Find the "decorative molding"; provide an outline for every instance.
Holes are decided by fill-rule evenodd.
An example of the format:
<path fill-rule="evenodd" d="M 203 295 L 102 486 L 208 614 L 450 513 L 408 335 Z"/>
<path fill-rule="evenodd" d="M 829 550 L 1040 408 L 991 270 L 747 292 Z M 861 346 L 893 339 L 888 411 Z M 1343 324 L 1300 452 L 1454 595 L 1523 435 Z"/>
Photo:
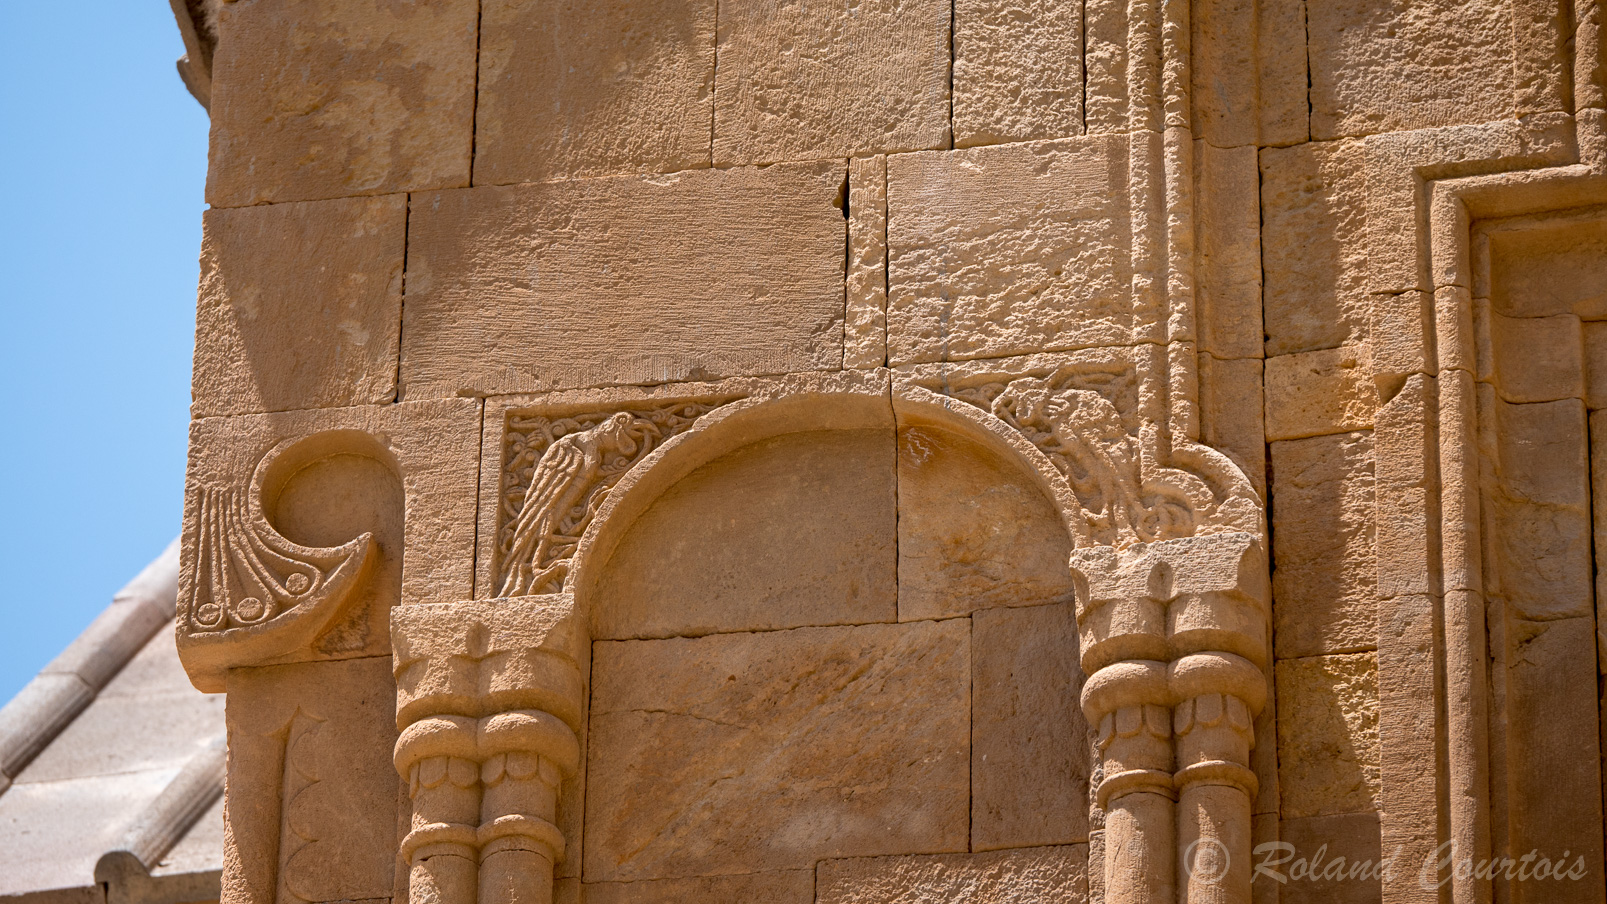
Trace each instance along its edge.
<path fill-rule="evenodd" d="M 616 483 L 667 439 L 686 430 L 718 405 L 682 401 L 650 408 L 551 417 L 539 414 L 508 413 L 505 437 L 496 552 L 496 595 L 504 597 L 558 593 L 565 588 L 572 558 L 588 525 Z"/>

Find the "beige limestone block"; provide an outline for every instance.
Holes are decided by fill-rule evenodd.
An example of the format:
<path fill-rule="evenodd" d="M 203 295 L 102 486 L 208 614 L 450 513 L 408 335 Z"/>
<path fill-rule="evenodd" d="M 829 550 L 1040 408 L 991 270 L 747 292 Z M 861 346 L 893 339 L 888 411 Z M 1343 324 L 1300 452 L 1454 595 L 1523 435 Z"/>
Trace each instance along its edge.
<path fill-rule="evenodd" d="M 829 162 L 473 189 L 414 196 L 402 348 L 403 397 L 452 396 L 464 391 L 498 393 L 840 368 L 843 348 L 845 222 L 842 215 L 843 163 Z"/>
<path fill-rule="evenodd" d="M 1593 411 L 1607 407 L 1607 322 L 1586 322 L 1582 326 L 1584 344 L 1585 398 L 1589 409 Z"/>
<path fill-rule="evenodd" d="M 1068 564 L 1072 542 L 1051 502 L 1036 485 L 1034 477 L 968 438 L 929 426 L 915 425 L 899 430 L 897 495 L 898 615 L 900 620 L 946 617 L 997 606 L 1025 606 L 1071 600 L 1074 591 Z"/>
<path fill-rule="evenodd" d="M 891 364 L 988 357 L 1128 343 L 1131 336 L 1129 245 L 1123 187 L 1127 181 L 1124 138 L 1090 137 L 939 153 L 902 154 L 888 159 L 889 252 L 888 349 Z"/>
<path fill-rule="evenodd" d="M 1267 356 L 1335 347 L 1366 340 L 1368 319 L 1366 210 L 1367 186 L 1364 149 L 1360 142 L 1341 141 L 1303 144 L 1288 148 L 1267 148 L 1260 151 L 1266 347 Z"/>
<path fill-rule="evenodd" d="M 1256 861 L 1266 865 L 1267 873 L 1255 873 L 1253 885 L 1277 885 L 1279 875 L 1287 881 L 1281 885 L 1277 901 L 1281 904 L 1375 904 L 1381 900 L 1382 864 L 1387 853 L 1381 849 L 1379 818 L 1377 813 L 1354 813 L 1337 815 L 1284 819 L 1279 826 L 1279 839 L 1293 850 L 1257 856 Z M 1392 863 L 1391 873 L 1410 872 L 1415 878 L 1417 863 L 1408 871 L 1406 863 Z"/>
<path fill-rule="evenodd" d="M 1129 126 L 1128 93 L 1128 4 L 1123 0 L 1087 0 L 1083 3 L 1084 59 L 1084 98 L 1086 131 L 1090 134 L 1128 131 Z"/>
<path fill-rule="evenodd" d="M 1490 397 L 1487 391 L 1481 399 L 1480 420 L 1492 424 L 1495 444 L 1484 449 L 1485 590 L 1487 597 L 1505 604 L 1516 617 L 1540 620 L 1590 616 L 1593 611 L 1589 452 L 1585 408 L 1579 399 L 1516 406 Z"/>
<path fill-rule="evenodd" d="M 620 542 L 599 580 L 592 620 L 597 638 L 661 637 L 896 620 L 898 596 L 897 495 L 894 435 L 890 428 L 791 433 L 754 443 L 707 463 L 672 486 L 638 518 Z"/>
<path fill-rule="evenodd" d="M 1307 4 L 1307 20 L 1312 138 L 1317 140 L 1510 119 L 1516 112 L 1513 90 L 1512 20 L 1509 5 L 1501 0 L 1419 3 L 1408 0 L 1337 0 Z"/>
<path fill-rule="evenodd" d="M 1198 356 L 1199 363 L 1201 439 L 1205 444 L 1226 454 L 1243 472 L 1261 498 L 1266 499 L 1267 452 L 1263 396 L 1263 362 L 1258 358 L 1222 360 L 1203 353 Z"/>
<path fill-rule="evenodd" d="M 472 0 L 439 0 L 427 3 L 360 2 L 332 4 L 311 0 L 270 1 L 218 4 L 218 49 L 213 61 L 210 165 L 205 199 L 217 208 L 468 185 L 473 134 L 478 5 Z"/>
<path fill-rule="evenodd" d="M 1359 432 L 1272 443 L 1271 458 L 1274 478 L 1271 514 L 1273 550 L 1273 613 L 1276 656 L 1281 659 L 1366 650 L 1377 646 L 1374 516 L 1373 446 L 1371 433 Z"/>
<path fill-rule="evenodd" d="M 342 901 L 392 897 L 399 838 L 397 808 L 404 795 L 390 755 L 397 736 L 390 658 L 371 658 L 233 670 L 228 677 L 228 769 L 226 799 L 227 841 L 224 899 L 245 904 L 274 904 L 290 895 L 301 901 Z"/>
<path fill-rule="evenodd" d="M 489 0 L 482 4 L 478 104 L 476 113 L 474 177 L 476 185 L 536 182 L 574 176 L 674 171 L 709 166 L 713 105 L 716 0 Z"/>
<path fill-rule="evenodd" d="M 978 851 L 1080 842 L 1087 840 L 1089 800 L 1087 727 L 1077 703 L 1082 678 L 1077 663 L 1077 634 L 1072 604 L 1063 604 L 979 612 L 973 618 L 973 678 L 971 850 Z"/>
<path fill-rule="evenodd" d="M 951 5 L 941 0 L 866 0 L 852 4 L 786 2 L 782 0 L 724 0 L 719 7 L 713 158 L 718 166 L 943 148 L 949 146 Z"/>
<path fill-rule="evenodd" d="M 1306 12 L 1304 0 L 1267 0 L 1257 5 L 1257 39 L 1259 143 L 1265 146 L 1285 146 L 1303 143 L 1309 139 L 1308 59 L 1306 49 Z"/>
<path fill-rule="evenodd" d="M 196 420 L 191 425 L 179 604 L 180 623 L 188 624 L 205 490 L 223 490 L 246 498 L 259 462 L 282 443 L 281 459 L 295 464 L 291 474 L 263 481 L 261 497 L 247 503 L 259 506 L 269 526 L 294 543 L 321 548 L 339 546 L 366 532 L 374 534 L 377 557 L 344 609 L 310 647 L 288 655 L 289 661 L 389 654 L 389 609 L 396 604 L 472 597 L 475 526 L 474 497 L 478 480 L 480 402 L 464 399 L 370 407 L 319 409 Z M 198 661 L 185 658 L 192 680 L 212 684 L 197 673 Z"/>
<path fill-rule="evenodd" d="M 815 879 L 813 870 L 805 869 L 695 878 L 647 880 L 634 882 L 609 882 L 587 883 L 583 886 L 585 904 L 734 904 L 813 904 Z"/>
<path fill-rule="evenodd" d="M 1221 150 L 1202 140 L 1194 142 L 1196 218 L 1197 328 L 1201 350 L 1223 358 L 1259 358 L 1263 354 L 1261 217 L 1257 152 L 1253 146 Z"/>
<path fill-rule="evenodd" d="M 984 853 L 899 857 L 873 857 L 823 861 L 817 871 L 817 901 L 821 904 L 920 904 L 964 901 L 973 904 L 1033 904 L 1050 901 L 1078 902 L 1088 900 L 1087 847 L 1080 844 L 1057 847 L 1041 847 Z"/>
<path fill-rule="evenodd" d="M 1587 320 L 1607 319 L 1607 227 L 1607 217 L 1595 216 L 1585 217 L 1562 217 L 1539 221 L 1521 219 L 1499 224 L 1484 231 L 1488 244 L 1488 284 L 1475 286 L 1480 296 L 1490 298 L 1495 313 L 1513 317 L 1541 317 L 1574 312 Z"/>
<path fill-rule="evenodd" d="M 1555 860 L 1563 850 L 1584 858 L 1586 876 L 1574 882 L 1513 882 L 1514 900 L 1580 902 L 1603 900 L 1604 887 L 1602 784 L 1594 618 L 1589 617 L 1530 622 L 1509 615 L 1493 634 L 1504 650 L 1494 664 L 1498 718 L 1495 724 L 1505 750 L 1494 759 L 1505 766 L 1493 778 L 1504 786 L 1494 796 L 1507 805 L 1503 820 L 1498 817 L 1496 847 L 1515 857 L 1535 849 Z"/>
<path fill-rule="evenodd" d="M 968 839 L 970 634 L 968 619 L 643 641 L 601 642 L 594 645 L 584 875 L 599 881 L 624 881 L 808 868 L 820 858 L 966 849 Z"/>
<path fill-rule="evenodd" d="M 1257 34 L 1258 3 L 1253 0 L 1198 0 L 1190 6 L 1188 21 L 1191 28 L 1189 73 L 1190 79 L 1191 124 L 1197 137 L 1213 147 L 1247 149 L 1253 159 L 1257 136 L 1257 54 L 1265 45 L 1243 37 Z"/>
<path fill-rule="evenodd" d="M 1082 135 L 1082 4 L 1042 0 L 1012 0 L 1002 3 L 985 0 L 957 0 L 954 6 L 953 117 L 955 147 L 964 147 Z"/>
<path fill-rule="evenodd" d="M 887 297 L 887 168 L 884 154 L 868 158 L 855 158 L 849 162 L 849 246 L 847 272 L 844 367 L 862 369 L 885 366 L 887 357 L 886 315 Z"/>
<path fill-rule="evenodd" d="M 1592 411 L 1589 420 L 1592 507 L 1594 548 L 1597 562 L 1607 562 L 1607 414 Z M 1600 673 L 1607 676 L 1607 569 L 1598 569 L 1595 582 L 1598 632 L 1598 660 Z M 1607 683 L 1602 686 L 1603 704 L 1607 706 Z M 1607 733 L 1607 723 L 1603 723 L 1603 731 Z"/>
<path fill-rule="evenodd" d="M 406 245 L 407 201 L 403 195 L 210 210 L 204 213 L 192 397 L 193 416 L 386 403 L 395 399 L 400 332 L 403 258 Z"/>
<path fill-rule="evenodd" d="M 1267 358 L 1265 363 L 1266 427 L 1268 439 L 1274 441 L 1332 434 L 1371 428 L 1378 405 L 1378 392 L 1373 382 L 1369 346 L 1360 345 Z"/>
<path fill-rule="evenodd" d="M 1377 656 L 1371 652 L 1283 660 L 1276 663 L 1278 736 L 1282 814 L 1286 818 L 1378 811 L 1380 806 L 1379 681 Z"/>
<path fill-rule="evenodd" d="M 1500 397 L 1508 402 L 1525 403 L 1585 398 L 1584 340 L 1581 322 L 1575 314 L 1560 314 L 1547 317 L 1513 318 L 1490 312 L 1488 322 L 1490 353 L 1488 357 L 1493 366 L 1492 380 Z"/>

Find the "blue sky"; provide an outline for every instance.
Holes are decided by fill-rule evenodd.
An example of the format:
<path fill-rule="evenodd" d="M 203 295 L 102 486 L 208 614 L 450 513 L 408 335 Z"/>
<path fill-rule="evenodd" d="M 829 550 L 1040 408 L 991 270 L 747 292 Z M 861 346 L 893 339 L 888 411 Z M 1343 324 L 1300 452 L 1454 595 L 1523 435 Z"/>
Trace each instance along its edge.
<path fill-rule="evenodd" d="M 68 643 L 179 530 L 207 133 L 206 113 L 186 92 L 173 67 L 183 48 L 166 0 L 84 0 L 71 4 L 6 2 L 0 42 L 0 246 L 0 405 L 0 620 L 0 702 L 9 698 Z"/>

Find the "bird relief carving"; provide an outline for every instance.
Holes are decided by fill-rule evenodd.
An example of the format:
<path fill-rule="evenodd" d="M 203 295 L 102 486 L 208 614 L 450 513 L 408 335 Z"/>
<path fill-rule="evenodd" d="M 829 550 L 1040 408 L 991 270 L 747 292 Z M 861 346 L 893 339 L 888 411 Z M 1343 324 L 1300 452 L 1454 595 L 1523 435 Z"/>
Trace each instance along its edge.
<path fill-rule="evenodd" d="M 683 431 L 717 405 L 678 403 L 653 409 L 553 417 L 510 415 L 506 437 L 498 548 L 498 597 L 536 595 L 562 591 L 571 559 L 585 531 L 608 494 L 622 476 L 673 435 Z"/>
<path fill-rule="evenodd" d="M 956 392 L 956 397 L 987 410 L 1027 438 L 1065 475 L 1082 511 L 1073 520 L 1079 546 L 1097 545 L 1121 547 L 1226 530 L 1258 532 L 1260 506 L 1250 485 L 1229 459 L 1212 449 L 1193 443 L 1174 443 L 1174 458 L 1186 458 L 1188 468 L 1163 465 L 1158 453 L 1108 396 L 1121 397 L 1131 376 L 1100 371 L 1070 371 L 1044 378 L 1026 377 Z"/>
<path fill-rule="evenodd" d="M 328 548 L 305 547 L 289 540 L 274 529 L 261 509 L 262 477 L 288 442 L 267 454 L 257 467 L 249 488 L 207 486 L 192 490 L 195 535 L 187 540 L 195 555 L 181 599 L 180 649 L 188 656 L 216 660 L 212 665 L 230 667 L 253 664 L 291 652 L 312 641 L 332 620 L 362 580 L 374 556 L 373 534 L 365 533 L 342 545 Z"/>

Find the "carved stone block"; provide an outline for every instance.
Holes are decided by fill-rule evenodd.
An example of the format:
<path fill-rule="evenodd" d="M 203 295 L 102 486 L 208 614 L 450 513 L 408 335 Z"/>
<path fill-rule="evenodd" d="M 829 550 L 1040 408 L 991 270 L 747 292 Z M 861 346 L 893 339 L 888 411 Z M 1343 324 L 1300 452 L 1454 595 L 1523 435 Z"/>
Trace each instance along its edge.
<path fill-rule="evenodd" d="M 653 641 L 602 642 L 595 644 L 584 871 L 589 880 L 618 881 L 806 868 L 822 857 L 966 849 L 968 838 L 970 633 L 967 621 L 824 628 Z"/>
<path fill-rule="evenodd" d="M 815 877 L 812 870 L 788 870 L 695 878 L 648 880 L 633 882 L 612 882 L 586 883 L 583 887 L 586 904 L 726 904 L 738 901 L 748 904 L 813 904 Z"/>
<path fill-rule="evenodd" d="M 368 408 L 326 409 L 200 420 L 192 425 L 179 605 L 179 647 L 192 680 L 205 690 L 222 689 L 222 669 L 236 666 L 385 654 L 389 651 L 388 609 L 400 602 L 471 595 L 474 527 L 473 497 L 478 477 L 478 402 L 458 400 Z"/>
<path fill-rule="evenodd" d="M 1343 347 L 1268 358 L 1265 365 L 1266 422 L 1267 438 L 1272 441 L 1340 433 L 1371 428 L 1378 403 L 1378 392 L 1373 383 L 1370 348 L 1364 345 Z"/>
<path fill-rule="evenodd" d="M 210 210 L 204 214 L 192 411 L 195 416 L 385 403 L 395 399 L 407 203 L 404 195 Z M 284 260 L 316 261 L 315 266 L 286 268 Z"/>
<path fill-rule="evenodd" d="M 389 658 L 369 658 L 232 670 L 229 675 L 227 813 L 224 899 L 241 904 L 311 904 L 391 897 L 394 891 L 399 805 L 404 798 L 390 755 L 397 736 Z"/>
<path fill-rule="evenodd" d="M 404 315 L 402 377 L 404 398 L 445 397 L 467 390 L 485 394 L 833 369 L 842 363 L 845 224 L 840 196 L 846 170 L 841 162 L 825 161 L 768 167 L 692 171 L 664 177 L 628 177 L 464 190 L 416 197 L 409 226 L 409 277 Z"/>

